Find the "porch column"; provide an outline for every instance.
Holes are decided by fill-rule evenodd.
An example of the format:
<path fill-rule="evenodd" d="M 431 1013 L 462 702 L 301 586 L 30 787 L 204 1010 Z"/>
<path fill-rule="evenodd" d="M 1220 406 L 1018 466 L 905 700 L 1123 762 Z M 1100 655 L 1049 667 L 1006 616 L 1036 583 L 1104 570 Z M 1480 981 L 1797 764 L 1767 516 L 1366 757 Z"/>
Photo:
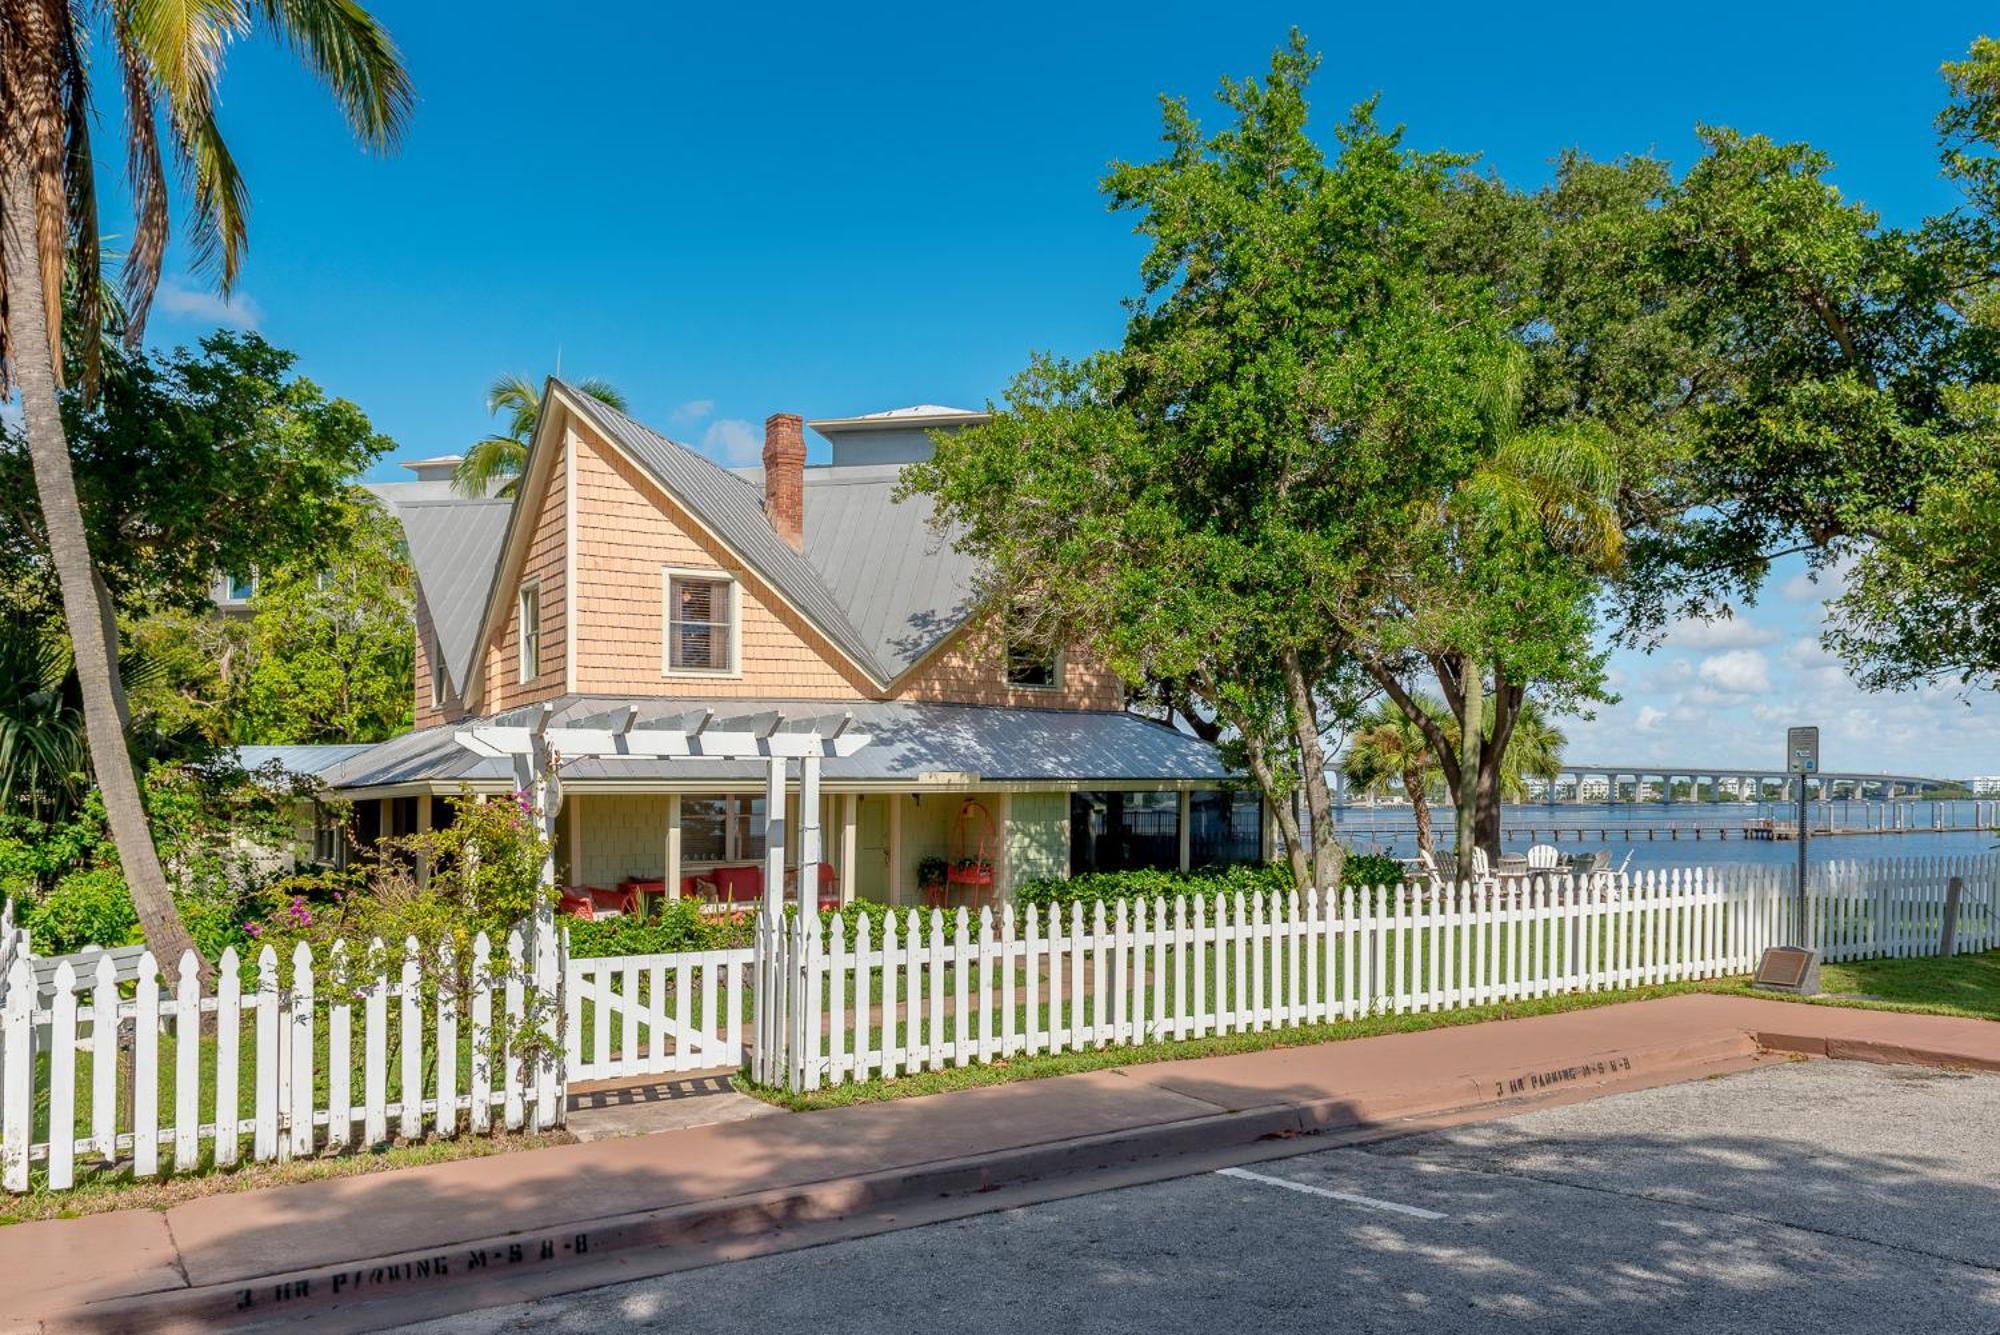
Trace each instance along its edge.
<path fill-rule="evenodd" d="M 667 811 L 667 828 L 665 834 L 664 887 L 667 899 L 677 899 L 681 897 L 682 826 L 682 798 L 678 793 L 668 796 Z"/>
<path fill-rule="evenodd" d="M 1011 794 L 1003 791 L 995 796 L 996 845 L 994 850 L 993 889 L 1011 899 L 1012 882 L 1008 851 L 1011 814 Z M 999 902 L 996 897 L 995 910 L 997 916 Z"/>
<path fill-rule="evenodd" d="M 1183 874 L 1191 870 L 1191 793 L 1184 789 L 1178 793 L 1178 811 L 1177 815 L 1178 835 L 1178 867 Z"/>
<path fill-rule="evenodd" d="M 888 893 L 890 903 L 898 905 L 903 904 L 903 860 L 901 806 L 902 793 L 892 793 L 887 796 L 888 810 L 888 838 L 889 848 Z"/>
<path fill-rule="evenodd" d="M 841 796 L 841 840 L 839 862 L 839 898 L 843 907 L 851 905 L 856 898 L 858 846 L 858 794 L 848 793 Z"/>
<path fill-rule="evenodd" d="M 770 921 L 777 921 L 782 916 L 784 868 L 787 839 L 786 802 L 786 759 L 781 756 L 771 756 L 768 764 L 765 885 L 764 889 L 764 909 Z"/>
<path fill-rule="evenodd" d="M 819 865 L 822 860 L 821 834 L 820 759 L 819 754 L 808 754 L 801 758 L 799 798 L 801 833 L 798 874 L 799 898 L 802 914 L 810 907 L 816 911 L 818 896 Z"/>
<path fill-rule="evenodd" d="M 416 833 L 427 834 L 433 829 L 433 796 L 423 793 L 416 798 Z M 431 869 L 430 857 L 427 852 L 418 857 L 416 870 L 418 888 L 428 888 Z"/>
<path fill-rule="evenodd" d="M 572 796 L 567 803 L 569 814 L 569 836 L 568 883 L 573 886 L 584 886 L 584 829 L 580 796 Z"/>
<path fill-rule="evenodd" d="M 1275 837 L 1274 822 L 1271 804 L 1260 793 L 1259 800 L 1261 809 L 1260 822 L 1260 860 L 1265 863 L 1272 861 L 1275 854 Z"/>

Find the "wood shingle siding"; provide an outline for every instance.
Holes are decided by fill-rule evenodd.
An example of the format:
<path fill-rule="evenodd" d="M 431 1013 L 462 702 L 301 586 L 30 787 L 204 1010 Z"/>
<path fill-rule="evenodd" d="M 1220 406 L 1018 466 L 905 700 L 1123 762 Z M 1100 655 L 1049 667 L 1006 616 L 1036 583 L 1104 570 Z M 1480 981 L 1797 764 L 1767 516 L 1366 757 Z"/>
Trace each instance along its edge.
<path fill-rule="evenodd" d="M 655 483 L 580 429 L 577 438 L 577 690 L 588 693 L 746 698 L 831 699 L 867 698 L 874 690 L 805 620 L 777 599 L 766 585 L 716 544 Z M 664 673 L 664 569 L 715 570 L 739 581 L 740 670 L 730 673 Z"/>

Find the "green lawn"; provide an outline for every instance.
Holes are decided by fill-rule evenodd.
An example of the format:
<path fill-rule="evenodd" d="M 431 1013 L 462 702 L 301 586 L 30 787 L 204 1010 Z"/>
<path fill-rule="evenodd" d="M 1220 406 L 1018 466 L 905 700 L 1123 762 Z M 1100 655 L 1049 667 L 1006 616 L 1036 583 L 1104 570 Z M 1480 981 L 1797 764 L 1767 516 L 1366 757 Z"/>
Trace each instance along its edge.
<path fill-rule="evenodd" d="M 1744 982 L 1731 985 L 1726 989 L 1766 998 L 1774 996 L 1815 1004 L 1843 1005 L 2000 1021 L 2000 950 L 1950 958 L 1887 959 L 1823 965 L 1821 975 L 1823 995 L 1817 998 L 1794 998 L 1766 992 L 1753 992 Z"/>

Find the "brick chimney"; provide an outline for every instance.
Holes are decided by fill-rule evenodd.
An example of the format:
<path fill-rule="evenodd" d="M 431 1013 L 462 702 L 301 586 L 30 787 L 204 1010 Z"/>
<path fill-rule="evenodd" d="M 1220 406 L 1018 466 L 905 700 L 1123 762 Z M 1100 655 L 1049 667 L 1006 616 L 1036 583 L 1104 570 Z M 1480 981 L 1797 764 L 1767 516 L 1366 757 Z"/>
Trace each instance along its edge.
<path fill-rule="evenodd" d="M 763 455 L 765 504 L 768 519 L 776 533 L 796 550 L 803 549 L 803 470 L 806 456 L 802 417 L 796 414 L 774 413 L 766 419 Z"/>

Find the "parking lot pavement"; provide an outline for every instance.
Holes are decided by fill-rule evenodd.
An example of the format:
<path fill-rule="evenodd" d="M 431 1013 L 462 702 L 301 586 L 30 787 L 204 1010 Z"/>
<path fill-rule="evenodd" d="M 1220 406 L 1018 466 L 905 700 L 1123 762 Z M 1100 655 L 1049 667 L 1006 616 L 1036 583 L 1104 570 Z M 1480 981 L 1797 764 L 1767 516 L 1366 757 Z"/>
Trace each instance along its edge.
<path fill-rule="evenodd" d="M 655 1328 L 726 1332 L 1339 1330 L 1420 1332 L 1749 1330 L 1999 1332 L 2000 1320 L 2000 1077 L 1819 1060 L 1638 1092 L 1400 1140 L 1319 1152 L 718 1266 L 411 1327 L 429 1332 L 584 1331 Z"/>

